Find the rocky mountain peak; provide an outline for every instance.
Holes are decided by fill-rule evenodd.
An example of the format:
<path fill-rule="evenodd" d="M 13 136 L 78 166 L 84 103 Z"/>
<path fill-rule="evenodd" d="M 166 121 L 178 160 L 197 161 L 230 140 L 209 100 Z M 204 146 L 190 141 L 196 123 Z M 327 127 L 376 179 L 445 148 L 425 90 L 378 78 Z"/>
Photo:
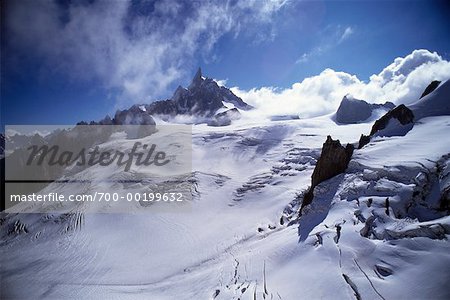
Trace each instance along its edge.
<path fill-rule="evenodd" d="M 179 101 L 183 96 L 184 95 L 187 93 L 187 90 L 180 85 L 179 85 L 175 91 L 171 99 L 174 101 Z"/>
<path fill-rule="evenodd" d="M 216 126 L 222 126 L 228 124 L 239 116 L 239 110 L 248 110 L 253 108 L 227 88 L 223 86 L 219 86 L 215 80 L 203 76 L 201 68 L 199 67 L 187 89 L 179 85 L 170 99 L 161 101 L 157 101 L 146 105 L 134 105 L 128 109 L 116 112 L 114 118 L 107 117 L 98 122 L 91 121 L 89 124 L 111 125 L 109 124 L 120 125 L 130 124 L 153 125 L 155 122 L 151 115 L 159 115 L 165 118 L 177 115 L 185 115 L 198 116 L 202 118 L 210 118 L 210 123 Z M 229 111 L 227 114 L 221 115 L 219 114 L 225 110 Z M 80 122 L 79 125 L 87 125 L 87 122 Z"/>
<path fill-rule="evenodd" d="M 166 114 L 169 112 L 170 115 L 183 114 L 205 116 L 207 117 L 212 116 L 220 109 L 229 107 L 225 104 L 229 102 L 233 106 L 239 109 L 247 110 L 253 108 L 247 104 L 240 98 L 233 94 L 233 92 L 225 87 L 219 86 L 216 81 L 210 78 L 204 77 L 200 68 L 199 67 L 188 88 L 178 86 L 171 99 L 163 103 L 156 102 L 150 105 L 148 109 L 151 114 Z"/>
<path fill-rule="evenodd" d="M 193 78 L 191 83 L 188 88 L 189 89 L 193 89 L 200 86 L 204 80 L 203 77 L 202 72 L 200 67 L 199 67 L 196 73 Z"/>

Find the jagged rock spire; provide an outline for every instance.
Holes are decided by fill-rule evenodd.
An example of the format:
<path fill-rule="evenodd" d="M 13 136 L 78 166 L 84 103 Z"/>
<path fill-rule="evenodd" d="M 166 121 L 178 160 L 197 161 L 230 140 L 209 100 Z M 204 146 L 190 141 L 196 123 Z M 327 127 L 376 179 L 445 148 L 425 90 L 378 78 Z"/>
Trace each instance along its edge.
<path fill-rule="evenodd" d="M 202 74 L 201 67 L 199 67 L 194 77 L 194 79 L 199 78 L 203 77 L 202 76 Z"/>
<path fill-rule="evenodd" d="M 201 84 L 202 80 L 203 81 L 201 68 L 199 67 L 189 87 L 189 89 L 190 89 L 197 86 Z"/>
<path fill-rule="evenodd" d="M 301 206 L 300 213 L 304 207 L 312 202 L 314 195 L 314 188 L 322 182 L 344 172 L 347 168 L 354 150 L 354 145 L 349 144 L 345 147 L 341 144 L 339 140 L 334 140 L 328 135 L 326 140 L 323 145 L 320 158 L 317 162 L 311 177 L 312 178 L 311 187 L 305 195 Z"/>

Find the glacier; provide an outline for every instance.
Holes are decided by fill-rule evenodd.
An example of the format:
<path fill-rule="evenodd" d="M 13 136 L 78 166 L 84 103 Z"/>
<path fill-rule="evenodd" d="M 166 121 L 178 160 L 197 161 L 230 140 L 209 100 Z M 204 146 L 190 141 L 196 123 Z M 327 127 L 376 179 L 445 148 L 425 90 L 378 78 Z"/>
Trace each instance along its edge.
<path fill-rule="evenodd" d="M 200 124 L 192 125 L 192 171 L 189 175 L 192 195 L 187 207 L 181 210 L 159 210 L 154 206 L 136 206 L 126 213 L 110 212 L 109 203 L 69 203 L 45 213 L 33 213 L 33 204 L 22 202 L 25 213 L 1 213 L 0 271 L 2 299 L 330 299 L 449 299 L 450 291 L 447 287 L 450 277 L 450 220 L 448 202 L 450 183 L 450 116 L 447 110 L 450 95 L 448 81 L 411 107 L 418 117 L 409 132 L 399 136 L 376 136 L 364 147 L 355 150 L 346 171 L 315 186 L 313 202 L 299 213 L 303 198 L 311 182 L 311 176 L 321 153 L 322 144 L 329 135 L 341 142 L 357 145 L 360 134 L 370 132 L 372 123 L 340 125 L 333 122 L 333 114 L 309 119 L 248 120 L 244 115 L 227 126 L 217 127 Z M 97 180 L 70 184 L 53 182 L 45 190 L 66 193 L 101 189 L 105 191 L 139 191 L 145 189 L 145 182 L 131 184 L 118 180 L 117 166 L 92 166 L 70 176 Z M 131 148 L 134 142 L 148 143 L 150 136 L 132 140 L 117 135 L 100 146 L 118 145 Z M 135 173 L 123 172 L 121 179 L 144 178 L 152 174 L 142 165 Z M 157 124 L 165 122 L 155 118 Z"/>

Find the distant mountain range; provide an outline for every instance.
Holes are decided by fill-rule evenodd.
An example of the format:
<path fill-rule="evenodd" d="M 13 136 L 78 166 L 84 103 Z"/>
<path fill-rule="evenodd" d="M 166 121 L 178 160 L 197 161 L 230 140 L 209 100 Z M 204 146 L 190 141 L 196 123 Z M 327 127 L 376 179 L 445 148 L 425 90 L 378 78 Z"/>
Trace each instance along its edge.
<path fill-rule="evenodd" d="M 199 122 L 205 122 L 213 126 L 220 126 L 229 125 L 232 120 L 240 117 L 240 110 L 249 110 L 254 107 L 246 103 L 229 89 L 223 86 L 219 86 L 215 80 L 203 76 L 200 67 L 196 73 L 187 89 L 179 85 L 171 98 L 167 100 L 157 101 L 150 104 L 134 105 L 128 109 L 122 110 L 118 110 L 113 118 L 107 116 L 98 122 L 92 121 L 88 123 L 83 121 L 77 124 L 82 125 L 92 124 L 90 125 L 154 125 L 155 122 L 152 116 L 159 116 L 163 119 L 169 119 L 179 115 L 184 115 L 192 117 L 198 117 Z"/>

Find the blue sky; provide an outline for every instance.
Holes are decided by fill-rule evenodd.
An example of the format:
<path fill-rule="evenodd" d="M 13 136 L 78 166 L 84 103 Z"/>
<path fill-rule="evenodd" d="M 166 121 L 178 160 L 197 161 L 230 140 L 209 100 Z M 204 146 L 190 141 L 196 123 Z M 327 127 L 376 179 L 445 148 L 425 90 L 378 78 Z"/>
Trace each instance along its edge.
<path fill-rule="evenodd" d="M 450 61 L 449 35 L 449 6 L 445 2 L 429 1 L 200 1 L 78 1 L 21 1 L 2 1 L 1 82 L 1 99 L 2 127 L 6 124 L 71 124 L 83 120 L 97 120 L 119 108 L 125 108 L 135 103 L 146 103 L 156 100 L 169 98 L 178 84 L 187 86 L 197 67 L 201 66 L 205 75 L 218 79 L 225 79 L 229 87 L 238 87 L 242 95 L 253 88 L 270 87 L 274 90 L 290 89 L 292 85 L 319 74 L 328 68 L 354 75 L 363 82 L 367 82 L 372 74 L 379 74 L 398 57 L 405 57 L 417 49 L 427 49 L 438 54 L 439 60 Z"/>

